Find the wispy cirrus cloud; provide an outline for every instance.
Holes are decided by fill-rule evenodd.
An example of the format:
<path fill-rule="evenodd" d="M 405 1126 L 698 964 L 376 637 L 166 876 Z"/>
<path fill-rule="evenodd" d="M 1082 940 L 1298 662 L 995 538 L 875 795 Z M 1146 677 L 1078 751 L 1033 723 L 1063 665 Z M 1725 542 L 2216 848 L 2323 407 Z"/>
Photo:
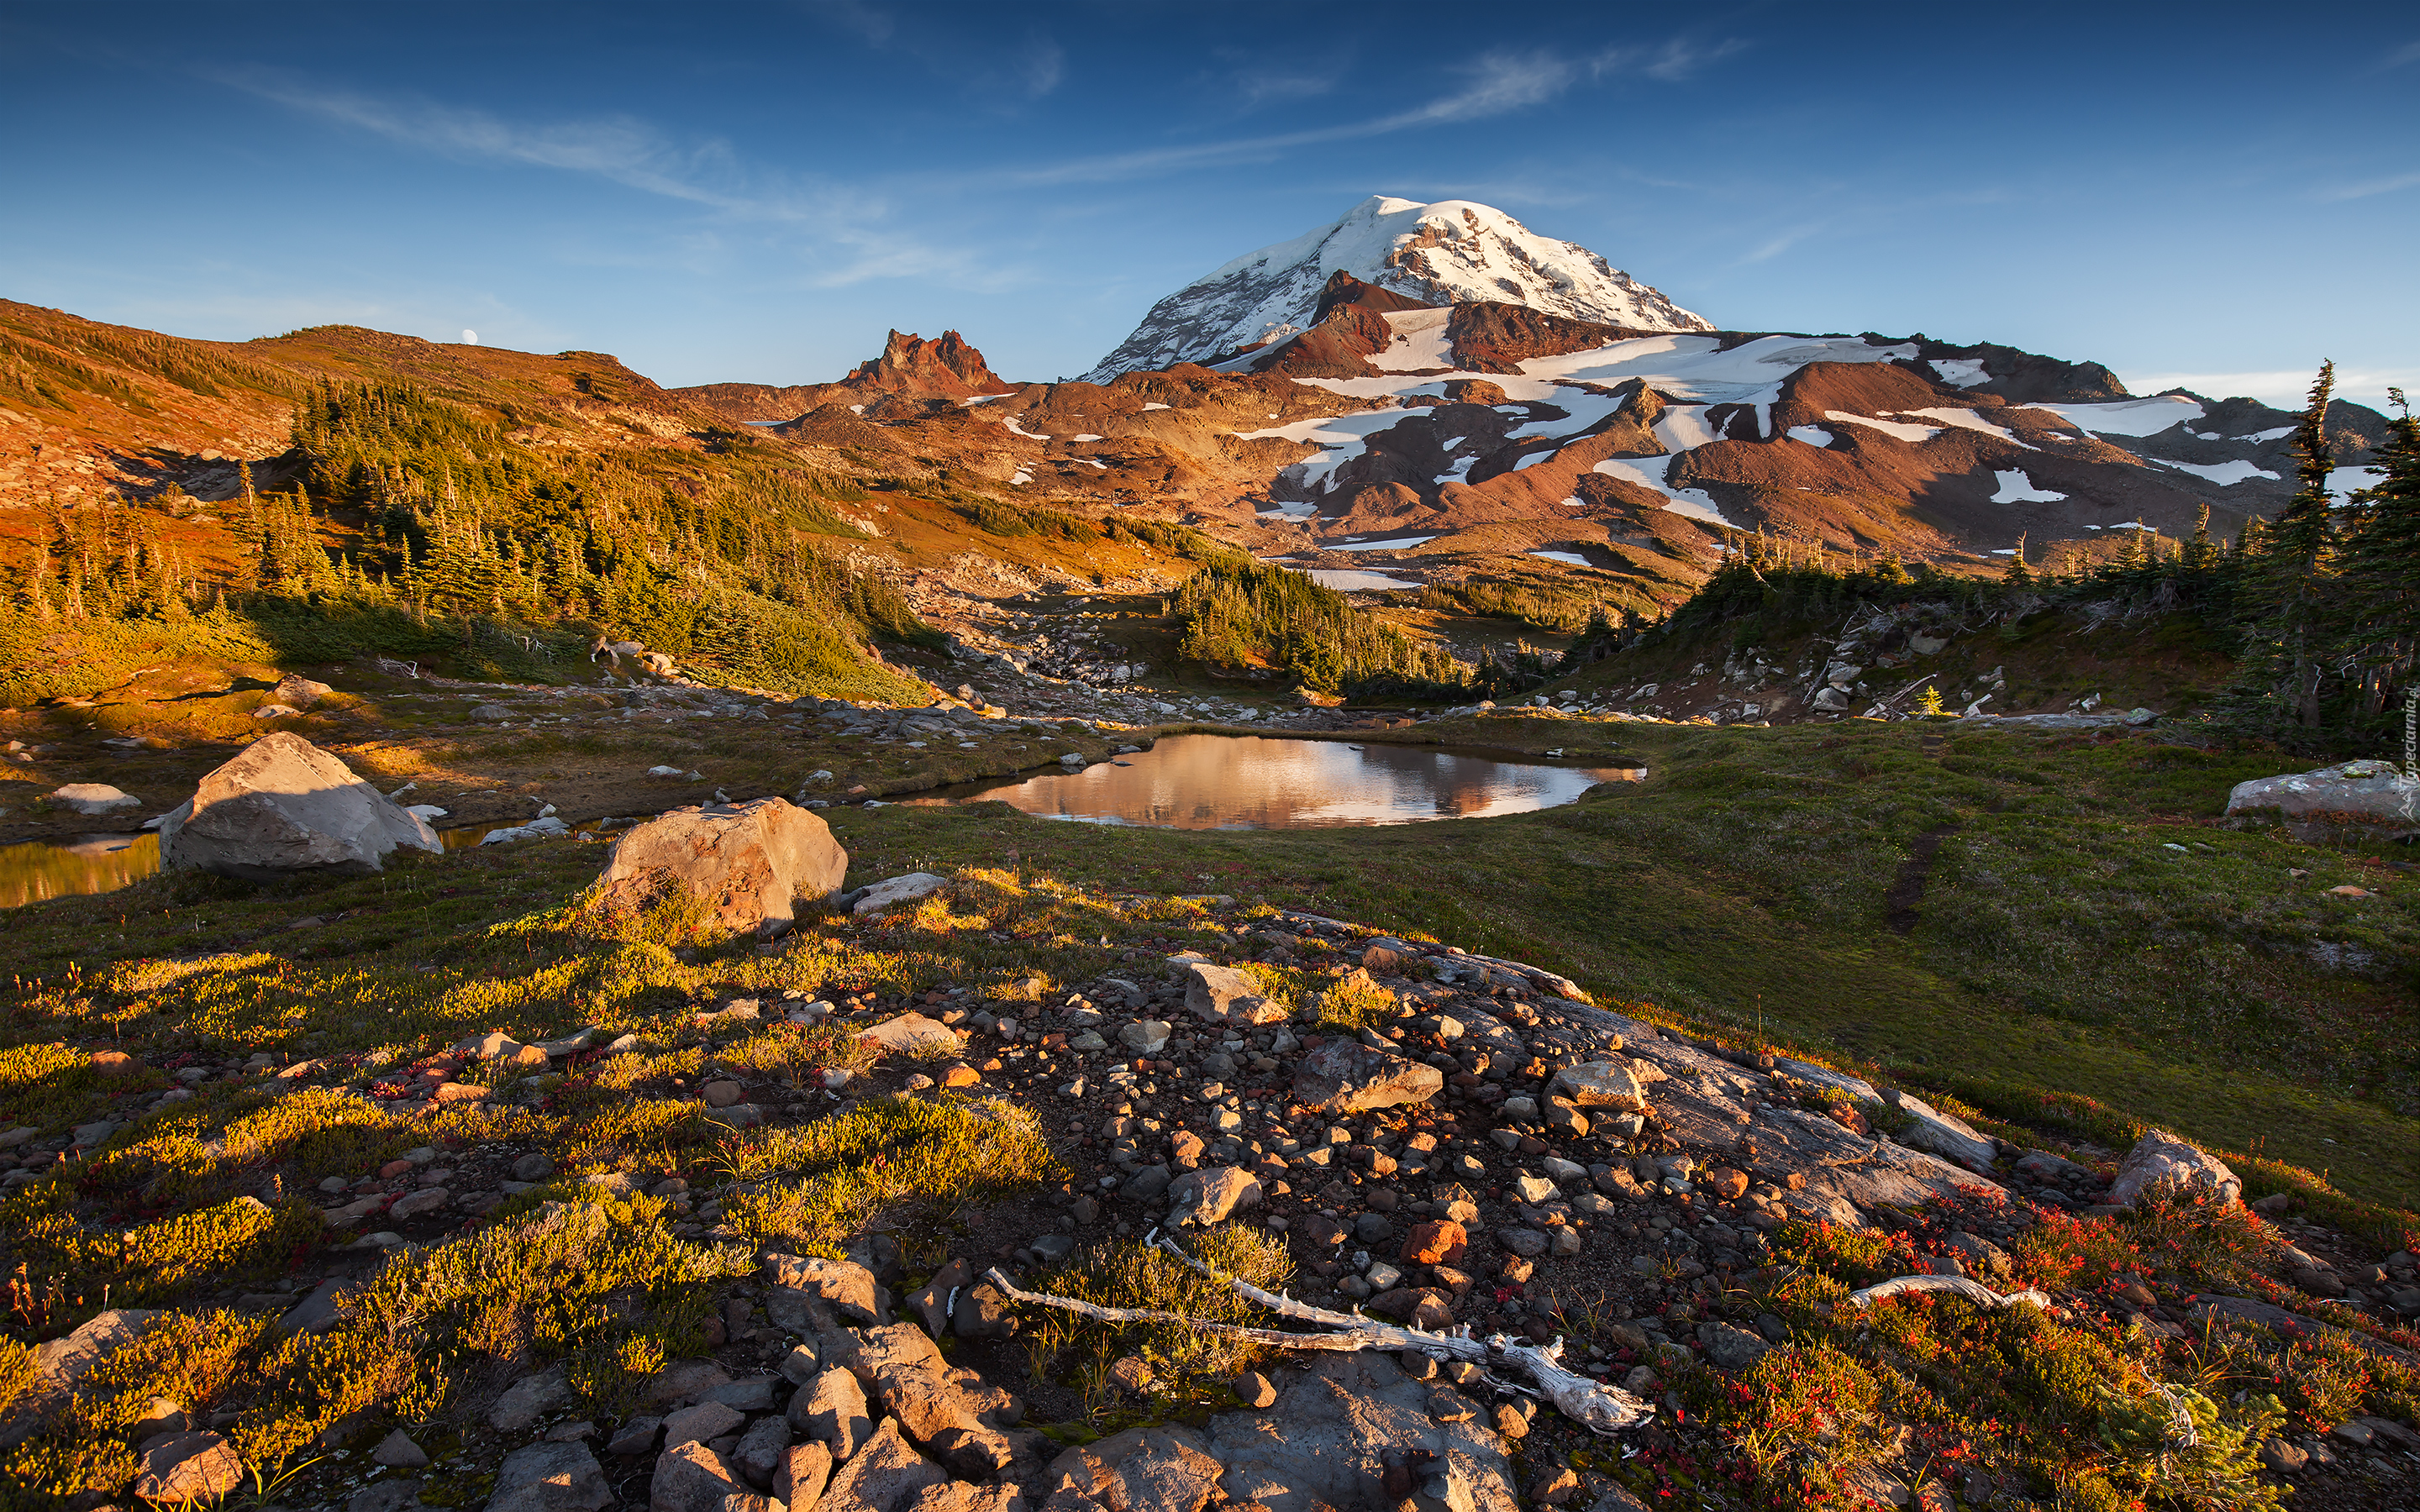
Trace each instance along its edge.
<path fill-rule="evenodd" d="M 1670 83 L 1745 45 L 1726 42 L 1710 48 L 1670 42 L 1654 49 L 1616 49 L 1576 59 L 1544 51 L 1499 50 L 1482 54 L 1462 69 L 1461 86 L 1405 110 L 1325 127 L 1105 155 L 1001 175 L 996 179 L 1028 187 L 1121 179 L 1187 168 L 1229 165 L 1276 157 L 1297 148 L 1493 118 L 1547 103 L 1579 85 L 1631 72 Z"/>
<path fill-rule="evenodd" d="M 2313 197 L 2322 202 L 2343 202 L 2395 193 L 2420 186 L 2420 171 L 2341 185 L 2315 191 Z"/>
<path fill-rule="evenodd" d="M 1673 38 L 1652 48 L 1615 47 L 1594 55 L 1586 62 L 1592 79 L 1636 73 L 1665 83 L 1683 82 L 1717 62 L 1745 51 L 1750 44 L 1735 38 L 1707 44 L 1689 38 Z"/>
<path fill-rule="evenodd" d="M 892 225 L 891 206 L 879 196 L 751 164 L 718 138 L 681 143 L 642 118 L 620 115 L 539 122 L 515 121 L 486 111 L 413 97 L 348 91 L 256 72 L 217 75 L 217 82 L 292 110 L 368 132 L 411 148 L 460 162 L 541 168 L 603 179 L 640 192 L 696 206 L 730 221 L 783 228 L 808 260 L 807 281 L 830 287 L 886 277 L 939 276 L 996 283 L 1005 274 L 961 249 L 939 247 Z"/>

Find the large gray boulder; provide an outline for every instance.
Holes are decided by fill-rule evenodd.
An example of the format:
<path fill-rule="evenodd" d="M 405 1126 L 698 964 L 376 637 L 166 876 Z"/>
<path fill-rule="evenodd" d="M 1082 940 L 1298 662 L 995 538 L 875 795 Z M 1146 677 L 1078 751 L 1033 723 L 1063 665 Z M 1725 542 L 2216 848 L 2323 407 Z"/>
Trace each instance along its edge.
<path fill-rule="evenodd" d="M 733 930 L 752 930 L 768 938 L 794 923 L 797 899 L 821 900 L 837 890 L 847 867 L 847 856 L 820 817 L 775 796 L 737 804 L 676 809 L 631 830 L 616 842 L 602 877 L 602 897 L 609 906 L 638 907 L 682 890 L 708 905 L 717 923 Z"/>
<path fill-rule="evenodd" d="M 2308 772 L 2242 782 L 2232 789 L 2226 813 L 2275 811 L 2291 818 L 2343 818 L 2361 823 L 2420 825 L 2420 781 L 2402 775 L 2392 762 L 2356 761 Z"/>
<path fill-rule="evenodd" d="M 380 871 L 385 856 L 401 846 L 437 854 L 442 844 L 426 823 L 386 797 L 339 760 L 294 733 L 281 731 L 262 737 L 202 779 L 193 798 L 164 817 L 160 831 L 163 867 L 193 869 L 244 880 L 266 881 L 316 872 L 352 874 Z"/>

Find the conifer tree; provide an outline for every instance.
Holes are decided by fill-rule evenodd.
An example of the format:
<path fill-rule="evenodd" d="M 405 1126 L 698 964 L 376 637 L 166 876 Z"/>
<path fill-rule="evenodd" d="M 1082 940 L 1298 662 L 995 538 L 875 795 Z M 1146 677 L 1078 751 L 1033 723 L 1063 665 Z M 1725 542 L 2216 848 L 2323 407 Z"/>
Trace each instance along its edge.
<path fill-rule="evenodd" d="M 2320 722 L 2322 671 L 2319 659 L 2327 607 L 2323 583 L 2333 548 L 2332 500 L 2327 485 L 2334 464 L 2326 443 L 2325 419 L 2333 390 L 2333 362 L 2323 364 L 2310 390 L 2308 405 L 2294 437 L 2301 487 L 2272 526 L 2263 568 L 2276 608 L 2274 630 L 2287 679 L 2279 691 L 2284 710 L 2302 727 L 2316 728 Z"/>
<path fill-rule="evenodd" d="M 2398 413 L 2390 420 L 2386 436 L 2373 455 L 2384 476 L 2361 496 L 2362 521 L 2343 551 L 2339 587 L 2348 611 L 2341 647 L 2354 665 L 2361 685 L 2363 712 L 2375 714 L 2384 706 L 2391 688 L 2407 678 L 2420 652 L 2420 418 L 2413 415 L 2401 389 L 2389 390 L 2390 401 Z"/>

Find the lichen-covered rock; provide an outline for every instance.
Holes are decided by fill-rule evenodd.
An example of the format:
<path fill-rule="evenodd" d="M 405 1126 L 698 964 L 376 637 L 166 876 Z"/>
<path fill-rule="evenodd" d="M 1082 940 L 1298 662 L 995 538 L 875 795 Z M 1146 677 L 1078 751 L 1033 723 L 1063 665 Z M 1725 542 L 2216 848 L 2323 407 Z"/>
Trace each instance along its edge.
<path fill-rule="evenodd" d="M 353 773 L 343 762 L 289 731 L 265 735 L 201 779 L 194 797 L 164 817 L 160 829 L 163 868 L 192 869 L 244 880 L 268 881 L 300 874 L 368 872 L 382 870 L 383 858 L 398 847 L 439 853 L 442 845 L 429 826 Z"/>
<path fill-rule="evenodd" d="M 57 1411 L 68 1404 L 88 1372 L 101 1361 L 154 1326 L 163 1314 L 155 1309 L 114 1309 L 99 1314 L 63 1337 L 41 1344 L 35 1351 L 33 1378 L 22 1387 L 0 1422 L 0 1448 L 11 1447 L 30 1436 Z"/>
<path fill-rule="evenodd" d="M 489 1427 L 507 1434 L 520 1434 L 533 1427 L 541 1416 L 569 1404 L 570 1393 L 563 1369 L 559 1366 L 520 1380 L 507 1388 L 489 1412 Z M 438 1199 L 434 1206 L 442 1207 L 448 1194 L 441 1189 L 424 1189 L 412 1196 L 434 1194 Z M 391 1215 L 399 1211 L 402 1203 L 389 1209 Z"/>
<path fill-rule="evenodd" d="M 819 900 L 836 891 L 845 872 L 848 858 L 821 817 L 775 796 L 734 805 L 676 809 L 630 830 L 615 843 L 602 878 L 601 897 L 609 906 L 638 907 L 682 890 L 705 904 L 722 927 L 771 936 L 793 924 L 798 899 Z"/>
<path fill-rule="evenodd" d="M 1388 1451 L 1425 1451 L 1411 1483 L 1411 1500 L 1430 1512 L 1516 1512 L 1513 1485 L 1502 1438 L 1474 1416 L 1456 1392 L 1433 1393 L 1430 1385 L 1409 1379 L 1389 1356 L 1359 1354 L 1321 1357 L 1293 1380 L 1267 1412 L 1234 1412 L 1213 1418 L 1201 1439 L 1201 1449 L 1224 1471 L 1217 1488 L 1227 1504 L 1255 1502 L 1273 1512 L 1392 1505 L 1373 1493 L 1384 1484 Z M 1462 1405 L 1435 1416 L 1432 1402 L 1442 1396 Z"/>
<path fill-rule="evenodd" d="M 2164 1131 L 2154 1130 L 2147 1133 L 2123 1160 L 2108 1193 L 2107 1202 L 2118 1206 L 2133 1206 L 2149 1188 L 2162 1182 L 2174 1182 L 2190 1191 L 2197 1190 L 2228 1204 L 2240 1200 L 2243 1183 L 2223 1161 Z"/>

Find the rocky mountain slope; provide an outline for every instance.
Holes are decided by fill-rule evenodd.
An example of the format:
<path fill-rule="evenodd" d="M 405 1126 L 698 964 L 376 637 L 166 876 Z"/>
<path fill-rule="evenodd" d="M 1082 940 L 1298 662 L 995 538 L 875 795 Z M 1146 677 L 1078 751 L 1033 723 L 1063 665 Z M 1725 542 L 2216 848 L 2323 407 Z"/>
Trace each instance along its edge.
<path fill-rule="evenodd" d="M 1322 287 L 1340 271 L 1425 304 L 1443 305 L 1477 301 L 1507 301 L 1551 314 L 1647 331 L 1711 331 L 1713 325 L 1577 244 L 1541 237 L 1497 208 L 1457 199 L 1428 205 L 1374 194 L 1326 225 L 1228 262 L 1155 304 L 1139 327 L 1086 378 L 1104 382 L 1120 373 L 1220 357 L 1313 323 Z"/>
<path fill-rule="evenodd" d="M 325 383 L 399 382 L 483 413 L 529 458 L 602 460 L 685 475 L 674 490 L 715 490 L 716 458 L 734 448 L 764 471 L 838 480 L 872 478 L 1080 515 L 1174 518 L 1348 591 L 1537 584 L 1639 607 L 1674 604 L 1706 578 L 1734 532 L 1759 533 L 1804 548 L 1927 561 L 1952 572 L 1997 572 L 2021 546 L 2035 565 L 2118 555 L 2149 534 L 2175 542 L 2202 518 L 2222 540 L 2291 496 L 2290 416 L 2248 399 L 2133 395 L 2102 364 L 1915 336 L 1718 332 L 1578 249 L 1543 241 L 1486 208 L 1372 200 L 1328 228 L 1238 262 L 1160 303 L 1154 362 L 1096 382 L 1021 383 L 1005 379 L 954 330 L 933 341 L 893 331 L 881 354 L 831 383 L 662 388 L 602 353 L 526 354 L 332 327 L 245 343 L 193 342 L 0 304 L 0 504 L 126 501 L 163 516 L 147 528 L 182 561 L 214 571 L 241 558 L 223 523 L 190 505 L 234 499 L 243 460 L 261 488 L 287 485 L 287 421 L 296 401 Z M 2382 417 L 2343 403 L 2330 411 L 2342 490 L 2361 486 Z M 1306 328 L 1202 364 L 1167 354 L 1231 349 L 1256 311 Z M 905 543 L 859 549 L 868 567 L 907 567 Z M 31 515 L 0 520 L 0 532 L 30 542 L 52 529 Z M 880 537 L 882 506 L 844 509 L 852 529 Z M 997 557 L 997 542 L 975 532 L 954 556 Z M 343 517 L 331 516 L 331 548 L 350 549 Z"/>

